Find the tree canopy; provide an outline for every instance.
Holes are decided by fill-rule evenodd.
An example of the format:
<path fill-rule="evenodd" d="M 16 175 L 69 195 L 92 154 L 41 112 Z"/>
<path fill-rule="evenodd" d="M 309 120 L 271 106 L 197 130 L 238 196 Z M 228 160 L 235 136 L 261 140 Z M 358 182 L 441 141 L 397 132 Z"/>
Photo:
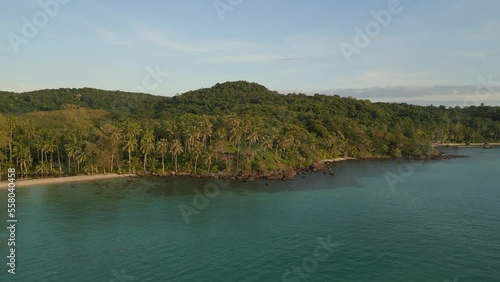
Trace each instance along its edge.
<path fill-rule="evenodd" d="M 500 107 L 479 106 L 447 108 L 443 106 L 419 106 L 400 103 L 375 103 L 365 100 L 336 96 L 295 94 L 282 95 L 256 83 L 239 81 L 224 83 L 172 97 L 85 88 L 44 90 L 22 93 L 0 92 L 0 168 L 14 166 L 24 173 L 34 173 L 42 175 L 67 173 L 128 172 L 149 172 L 162 173 L 168 171 L 195 173 L 225 172 L 233 174 L 305 167 L 319 160 L 337 157 L 427 157 L 437 153 L 429 144 L 437 142 L 494 142 L 500 140 Z"/>

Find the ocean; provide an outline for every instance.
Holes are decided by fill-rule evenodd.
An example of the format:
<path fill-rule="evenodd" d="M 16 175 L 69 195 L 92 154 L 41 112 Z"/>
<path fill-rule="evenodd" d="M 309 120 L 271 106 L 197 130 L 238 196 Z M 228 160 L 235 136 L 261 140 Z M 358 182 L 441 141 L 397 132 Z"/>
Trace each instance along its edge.
<path fill-rule="evenodd" d="M 98 281 L 113 282 L 136 281 L 427 281 L 451 282 L 480 281 L 500 281 L 500 149 L 445 148 L 448 153 L 467 155 L 467 158 L 442 161 L 411 162 L 396 160 L 369 160 L 340 162 L 332 166 L 333 175 L 321 172 L 299 176 L 294 181 L 252 181 L 175 178 L 132 178 L 17 189 L 16 275 L 8 274 L 7 190 L 0 190 L 0 219 L 5 219 L 0 234 L 0 251 L 3 259 L 0 281 Z"/>

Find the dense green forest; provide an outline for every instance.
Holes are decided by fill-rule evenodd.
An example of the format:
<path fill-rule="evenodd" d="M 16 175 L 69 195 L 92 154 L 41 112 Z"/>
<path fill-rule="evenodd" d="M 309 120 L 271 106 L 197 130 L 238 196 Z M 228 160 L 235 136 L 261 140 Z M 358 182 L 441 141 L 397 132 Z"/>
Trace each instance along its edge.
<path fill-rule="evenodd" d="M 223 173 L 227 175 L 253 172 L 257 173 L 310 166 L 314 161 L 338 157 L 372 158 L 377 157 L 428 157 L 438 152 L 429 144 L 437 142 L 498 142 L 500 138 L 500 107 L 474 106 L 463 108 L 452 108 L 389 103 L 379 103 L 336 96 L 295 94 L 281 95 L 255 83 L 240 81 L 217 84 L 211 88 L 197 90 L 173 97 L 166 97 L 116 91 L 106 91 L 90 88 L 45 90 L 23 93 L 0 92 L 0 169 L 5 172 L 7 167 L 17 167 L 21 173 L 41 175 L 120 172 L 144 173 Z"/>

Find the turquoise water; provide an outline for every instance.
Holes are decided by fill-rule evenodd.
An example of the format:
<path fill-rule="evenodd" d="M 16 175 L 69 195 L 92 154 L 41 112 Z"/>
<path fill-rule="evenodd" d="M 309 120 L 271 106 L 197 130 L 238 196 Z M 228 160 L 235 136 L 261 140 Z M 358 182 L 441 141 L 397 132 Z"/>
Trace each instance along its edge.
<path fill-rule="evenodd" d="M 450 152 L 469 155 L 469 158 L 412 165 L 398 161 L 354 161 L 335 164 L 335 177 L 321 173 L 300 176 L 296 181 L 283 182 L 259 181 L 247 183 L 236 181 L 222 184 L 217 196 L 213 180 L 140 178 L 18 189 L 17 194 L 18 205 L 17 250 L 16 276 L 7 274 L 6 228 L 0 230 L 0 250 L 3 258 L 0 281 L 312 281 L 500 281 L 500 149 L 446 149 Z M 194 188 L 202 190 L 208 184 L 212 188 L 207 195 L 212 197 L 193 205 Z M 6 219 L 6 193 L 0 193 L 0 219 Z M 189 223 L 178 208 L 191 206 Z M 387 174 L 399 181 L 392 187 L 386 179 Z"/>

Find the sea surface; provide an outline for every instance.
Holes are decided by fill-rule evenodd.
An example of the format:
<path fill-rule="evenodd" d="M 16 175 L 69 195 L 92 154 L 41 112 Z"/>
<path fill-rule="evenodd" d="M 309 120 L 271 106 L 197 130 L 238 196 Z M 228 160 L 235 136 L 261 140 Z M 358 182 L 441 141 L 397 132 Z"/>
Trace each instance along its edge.
<path fill-rule="evenodd" d="M 144 281 L 447 281 L 500 281 L 500 149 L 446 149 L 447 153 L 468 155 L 468 158 L 418 163 L 390 160 L 341 162 L 332 166 L 333 176 L 321 172 L 300 176 L 294 181 L 271 181 L 261 180 L 250 182 L 198 179 L 152 178 L 134 178 L 17 189 L 16 275 L 7 274 L 7 191 L 0 190 L 0 218 L 4 227 L 0 229 L 1 281 L 103 281 L 107 282 Z"/>

